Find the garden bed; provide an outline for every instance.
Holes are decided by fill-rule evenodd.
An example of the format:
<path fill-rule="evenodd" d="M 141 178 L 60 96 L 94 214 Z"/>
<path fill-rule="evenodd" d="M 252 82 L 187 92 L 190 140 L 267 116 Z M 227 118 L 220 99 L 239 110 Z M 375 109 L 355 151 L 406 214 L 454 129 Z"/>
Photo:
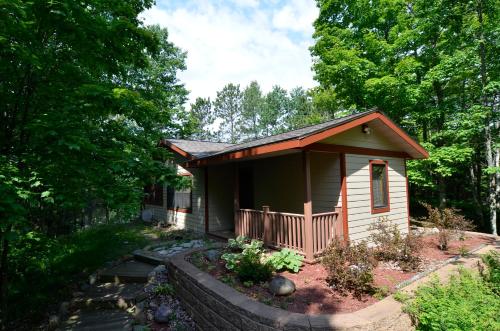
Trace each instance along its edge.
<path fill-rule="evenodd" d="M 326 281 L 328 271 L 320 264 L 304 264 L 298 273 L 292 273 L 287 271 L 275 273 L 286 277 L 295 283 L 296 291 L 289 296 L 281 297 L 272 295 L 268 288 L 268 283 L 246 286 L 238 280 L 234 273 L 225 268 L 225 261 L 219 259 L 211 261 L 200 252 L 195 253 L 187 259 L 197 267 L 230 286 L 254 299 L 263 303 L 297 313 L 317 314 L 347 313 L 356 311 L 373 304 L 389 294 L 394 293 L 398 284 L 411 278 L 419 272 L 425 272 L 453 257 L 475 249 L 483 244 L 491 243 L 495 239 L 477 234 L 467 234 L 464 240 L 457 240 L 450 243 L 448 251 L 441 251 L 438 247 L 438 239 L 436 233 L 420 238 L 422 250 L 418 253 L 422 260 L 421 267 L 417 272 L 404 272 L 392 263 L 380 262 L 373 271 L 375 291 L 372 295 L 366 294 L 358 298 L 349 293 L 343 294 L 329 287 Z"/>

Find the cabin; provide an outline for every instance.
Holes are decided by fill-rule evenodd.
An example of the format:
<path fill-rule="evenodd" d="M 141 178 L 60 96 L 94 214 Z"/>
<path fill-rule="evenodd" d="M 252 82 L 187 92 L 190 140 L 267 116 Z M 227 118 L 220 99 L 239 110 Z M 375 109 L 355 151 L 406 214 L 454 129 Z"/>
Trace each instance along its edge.
<path fill-rule="evenodd" d="M 323 123 L 238 144 L 219 143 L 176 139 L 166 139 L 160 144 L 172 151 L 179 175 L 191 177 L 192 186 L 188 189 L 178 191 L 166 186 L 156 186 L 149 196 L 145 206 L 157 220 L 162 220 L 180 227 L 225 238 L 241 235 L 262 240 L 270 247 L 295 249 L 311 261 L 323 251 L 335 236 L 353 241 L 365 239 L 370 235 L 369 226 L 380 217 L 386 217 L 398 226 L 402 233 L 409 232 L 409 203 L 406 160 L 428 158 L 428 152 L 379 110 L 373 110 L 340 118 Z"/>

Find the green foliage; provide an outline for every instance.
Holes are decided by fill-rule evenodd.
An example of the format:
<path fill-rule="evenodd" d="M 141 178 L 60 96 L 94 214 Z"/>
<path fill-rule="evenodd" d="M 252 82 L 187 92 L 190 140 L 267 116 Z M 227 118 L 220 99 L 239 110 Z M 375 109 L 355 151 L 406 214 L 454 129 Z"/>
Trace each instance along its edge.
<path fill-rule="evenodd" d="M 436 1 L 418 0 L 409 2 L 403 0 L 385 1 L 315 0 L 320 12 L 314 24 L 314 44 L 310 50 L 314 59 L 313 68 L 319 86 L 315 88 L 313 102 L 318 108 L 341 109 L 354 112 L 375 108 L 382 110 L 420 142 L 430 153 L 429 159 L 408 161 L 408 172 L 411 194 L 416 199 L 439 205 L 443 208 L 447 205 L 460 207 L 476 220 L 483 230 L 490 231 L 496 223 L 495 212 L 498 197 L 492 193 L 499 187 L 497 174 L 500 130 L 499 125 L 500 65 L 498 60 L 499 46 L 498 21 L 500 17 L 500 6 L 497 1 Z"/>
<path fill-rule="evenodd" d="M 481 279 L 465 269 L 461 269 L 458 276 L 453 275 L 450 279 L 449 283 L 443 284 L 436 278 L 429 283 L 419 288 L 415 293 L 415 297 L 406 304 L 405 310 L 412 318 L 416 322 L 418 330 L 496 330 L 500 329 L 500 301 L 498 295 L 493 292 Z"/>
<path fill-rule="evenodd" d="M 500 296 L 500 253 L 493 250 L 481 256 L 482 261 L 486 268 L 480 265 L 480 273 L 485 282 L 489 285 L 496 294 Z"/>
<path fill-rule="evenodd" d="M 195 103 L 190 105 L 190 113 L 189 111 L 190 118 L 189 125 L 193 126 L 192 127 L 192 132 L 190 137 L 197 140 L 209 140 L 215 138 L 211 127 L 214 123 L 215 119 L 215 116 L 210 98 L 206 98 L 206 99 L 198 97 L 195 101 Z"/>
<path fill-rule="evenodd" d="M 221 257 L 221 258 L 226 261 L 226 268 L 229 270 L 234 271 L 242 282 L 251 281 L 254 283 L 259 283 L 267 280 L 271 277 L 273 270 L 271 264 L 263 261 L 263 241 L 253 240 L 249 244 L 247 243 L 243 244 L 243 250 L 238 253 L 225 252 Z M 238 239 L 232 242 L 234 247 L 239 246 Z M 244 238 L 239 238 L 243 242 Z"/>
<path fill-rule="evenodd" d="M 277 271 L 288 270 L 297 273 L 302 265 L 302 262 L 304 258 L 303 256 L 289 249 L 285 248 L 277 252 L 274 252 L 266 261 L 271 264 L 273 268 Z"/>
<path fill-rule="evenodd" d="M 248 238 L 244 236 L 238 236 L 237 238 L 233 239 L 228 239 L 228 242 L 226 248 L 233 251 L 242 251 L 245 247 L 246 244 L 250 241 L 249 238 Z"/>
<path fill-rule="evenodd" d="M 243 90 L 242 111 L 242 128 L 244 135 L 250 139 L 255 139 L 260 137 L 260 129 L 261 113 L 265 105 L 265 100 L 258 82 L 253 81 Z"/>
<path fill-rule="evenodd" d="M 217 92 L 217 96 L 214 105 L 214 110 L 218 117 L 222 119 L 222 122 L 220 127 L 222 136 L 226 137 L 230 143 L 236 143 L 240 141 L 242 114 L 242 100 L 243 96 L 239 84 L 237 85 L 229 83 L 220 91 Z"/>
<path fill-rule="evenodd" d="M 34 241 L 27 236 L 31 233 L 41 236 L 42 252 L 46 252 L 53 241 L 59 243 L 54 236 L 71 233 L 87 225 L 103 222 L 126 222 L 137 216 L 143 196 L 143 186 L 152 182 L 177 183 L 176 170 L 166 162 L 172 156 L 163 148 L 157 148 L 159 140 L 166 135 L 186 135 L 181 107 L 188 93 L 176 77 L 178 71 L 185 69 L 185 53 L 169 42 L 167 31 L 157 26 L 145 27 L 138 15 L 153 5 L 151 0 L 134 0 L 118 3 L 112 0 L 62 1 L 24 1 L 14 0 L 0 3 L 0 75 L 2 79 L 0 93 L 0 193 L 2 197 L 0 204 L 0 256 L 22 252 L 26 261 L 40 257 L 36 251 L 24 251 L 17 244 L 25 240 L 34 245 Z M 19 277 L 0 277 L 1 311 L 5 311 L 5 290 L 16 291 L 25 287 L 6 284 L 7 279 L 17 283 Z M 0 260 L 0 271 L 10 273 L 18 267 L 18 256 L 7 257 Z M 30 291 L 7 293 L 8 297 L 30 297 Z M 43 293 L 45 278 L 52 275 L 50 270 L 45 274 L 37 274 Z M 82 269 L 67 268 L 75 273 Z M 86 263 L 88 255 L 82 257 Z"/>
<path fill-rule="evenodd" d="M 158 285 L 154 290 L 154 293 L 157 295 L 167 295 L 171 296 L 175 294 L 175 290 L 173 286 L 172 285 L 168 283 Z"/>
<path fill-rule="evenodd" d="M 345 242 L 335 239 L 324 252 L 321 261 L 322 264 L 328 272 L 327 281 L 330 286 L 341 293 L 349 291 L 352 291 L 355 296 L 359 298 L 364 294 L 373 292 L 373 269 L 376 265 L 376 260 L 374 259 L 372 251 L 368 247 L 365 241 L 354 244 L 349 242 Z"/>
<path fill-rule="evenodd" d="M 421 261 L 420 257 L 418 255 L 418 251 L 421 247 L 419 238 L 412 234 L 411 232 L 406 235 L 402 235 L 397 224 L 392 223 L 387 217 L 380 217 L 376 222 L 370 225 L 369 230 L 371 232 L 370 239 L 375 246 L 373 250 L 375 257 L 380 261 L 395 261 L 401 269 L 405 271 L 412 271 L 418 269 Z"/>
<path fill-rule="evenodd" d="M 49 304 L 56 303 L 62 296 L 69 295 L 69 285 L 76 281 L 81 280 L 104 264 L 145 245 L 146 241 L 141 232 L 141 228 L 129 225 L 101 225 L 79 231 L 73 234 L 56 238 L 49 237 L 39 232 L 31 231 L 13 241 L 9 258 L 9 277 L 10 281 L 8 286 L 8 313 L 12 320 L 20 319 L 28 315 L 33 319 L 43 316 L 44 310 Z"/>

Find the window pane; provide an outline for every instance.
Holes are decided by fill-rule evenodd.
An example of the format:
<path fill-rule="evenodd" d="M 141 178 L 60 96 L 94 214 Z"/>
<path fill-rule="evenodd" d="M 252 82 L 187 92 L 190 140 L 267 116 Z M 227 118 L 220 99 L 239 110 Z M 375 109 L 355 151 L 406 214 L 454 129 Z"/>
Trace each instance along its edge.
<path fill-rule="evenodd" d="M 167 208 L 172 209 L 191 209 L 191 191 L 192 191 L 191 187 L 183 189 L 176 190 L 172 187 L 167 187 Z"/>
<path fill-rule="evenodd" d="M 372 185 L 373 201 L 374 208 L 387 207 L 388 202 L 387 199 L 387 190 L 386 165 L 378 164 L 372 164 Z"/>

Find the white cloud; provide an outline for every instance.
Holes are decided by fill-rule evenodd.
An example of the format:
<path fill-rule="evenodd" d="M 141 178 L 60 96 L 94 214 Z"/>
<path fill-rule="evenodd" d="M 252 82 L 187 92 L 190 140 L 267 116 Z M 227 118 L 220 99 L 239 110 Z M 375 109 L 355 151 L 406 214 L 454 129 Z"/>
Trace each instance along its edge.
<path fill-rule="evenodd" d="M 236 8 L 229 6 L 216 5 L 210 1 L 196 2 L 194 6 L 184 6 L 166 10 L 157 6 L 143 13 L 144 24 L 157 24 L 168 28 L 171 41 L 188 53 L 186 71 L 181 73 L 179 77 L 191 92 L 190 102 L 198 96 L 215 98 L 216 92 L 229 82 L 238 83 L 245 87 L 251 80 L 257 80 L 265 91 L 270 90 L 273 85 L 279 85 L 288 89 L 298 86 L 311 87 L 315 85 L 310 68 L 311 60 L 308 47 L 312 44 L 310 26 L 315 17 L 309 12 L 305 15 L 299 14 L 304 10 L 306 1 L 315 8 L 312 0 L 294 1 L 282 8 L 252 9 L 242 9 L 242 6 L 258 5 L 257 1 L 249 0 L 232 0 L 241 6 Z M 296 25 L 289 26 L 294 18 Z M 286 12 L 278 16 L 281 11 Z"/>
<path fill-rule="evenodd" d="M 318 14 L 318 10 L 314 2 L 310 0 L 292 0 L 291 2 L 274 13 L 273 20 L 273 25 L 279 29 L 298 31 L 311 35 L 313 31 L 312 23 L 316 18 Z"/>

